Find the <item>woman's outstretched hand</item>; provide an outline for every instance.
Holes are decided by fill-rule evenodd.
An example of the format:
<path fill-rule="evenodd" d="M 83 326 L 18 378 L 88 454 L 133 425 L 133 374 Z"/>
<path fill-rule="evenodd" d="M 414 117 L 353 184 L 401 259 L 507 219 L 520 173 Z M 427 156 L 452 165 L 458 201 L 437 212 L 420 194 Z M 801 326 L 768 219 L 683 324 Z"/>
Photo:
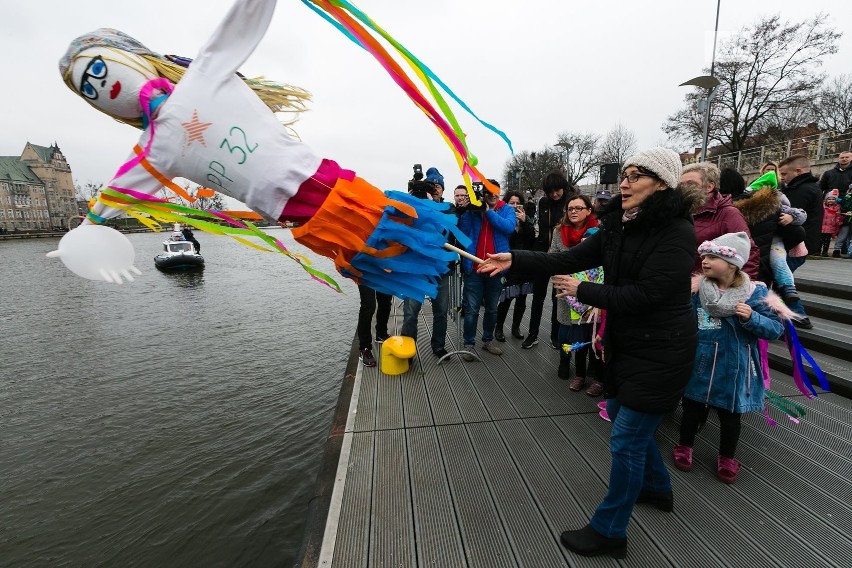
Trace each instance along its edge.
<path fill-rule="evenodd" d="M 486 254 L 487 257 L 484 263 L 480 264 L 477 268 L 477 273 L 484 273 L 493 276 L 497 275 L 511 267 L 512 259 L 511 253 L 498 253 L 496 254 Z"/>

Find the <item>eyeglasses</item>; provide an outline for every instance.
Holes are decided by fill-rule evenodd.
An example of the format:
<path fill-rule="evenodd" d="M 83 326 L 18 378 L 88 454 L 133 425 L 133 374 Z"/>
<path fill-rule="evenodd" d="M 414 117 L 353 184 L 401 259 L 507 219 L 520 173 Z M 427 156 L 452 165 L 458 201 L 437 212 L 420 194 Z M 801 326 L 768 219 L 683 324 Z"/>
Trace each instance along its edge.
<path fill-rule="evenodd" d="M 94 100 L 98 98 L 98 94 L 97 90 L 90 81 L 90 78 L 100 82 L 102 87 L 106 82 L 107 66 L 101 56 L 95 56 L 89 63 L 85 69 L 82 76 L 80 86 L 80 93 L 86 98 Z"/>
<path fill-rule="evenodd" d="M 627 175 L 621 175 L 619 178 L 619 183 L 623 183 L 626 179 L 630 185 L 636 182 L 642 177 L 647 177 L 656 178 L 657 176 L 650 174 L 646 174 L 638 173 L 634 173 Z"/>
<path fill-rule="evenodd" d="M 568 207 L 565 209 L 567 213 L 579 212 L 590 209 L 587 207 Z"/>

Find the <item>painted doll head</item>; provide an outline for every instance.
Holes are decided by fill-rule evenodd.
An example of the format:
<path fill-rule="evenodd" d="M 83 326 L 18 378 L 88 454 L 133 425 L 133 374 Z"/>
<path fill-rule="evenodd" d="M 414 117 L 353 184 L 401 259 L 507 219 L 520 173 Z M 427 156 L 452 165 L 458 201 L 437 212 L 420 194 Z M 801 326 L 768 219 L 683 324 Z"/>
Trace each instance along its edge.
<path fill-rule="evenodd" d="M 146 82 L 158 77 L 156 70 L 143 58 L 131 53 L 105 47 L 94 47 L 83 51 L 75 57 L 70 73 L 70 82 L 75 92 L 84 98 L 93 106 L 114 117 L 128 119 L 141 119 L 142 111 L 139 101 L 139 92 Z"/>
<path fill-rule="evenodd" d="M 141 122 L 142 111 L 139 101 L 139 91 L 146 82 L 162 75 L 153 62 L 164 58 L 150 50 L 133 38 L 117 30 L 106 28 L 101 28 L 73 40 L 60 62 L 59 67 L 66 84 L 91 105 L 114 118 L 133 124 Z"/>

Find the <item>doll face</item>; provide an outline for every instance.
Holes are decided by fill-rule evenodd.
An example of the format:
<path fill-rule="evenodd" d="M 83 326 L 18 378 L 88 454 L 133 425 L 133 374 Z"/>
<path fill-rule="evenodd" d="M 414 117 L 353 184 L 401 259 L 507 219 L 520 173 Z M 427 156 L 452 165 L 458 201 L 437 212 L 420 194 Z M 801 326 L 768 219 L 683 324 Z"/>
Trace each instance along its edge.
<path fill-rule="evenodd" d="M 110 115 L 122 118 L 139 118 L 143 114 L 139 101 L 139 93 L 142 87 L 148 80 L 159 77 L 153 66 L 143 58 L 131 53 L 103 47 L 85 49 L 75 58 L 71 71 L 71 82 L 76 92 L 97 108 Z"/>

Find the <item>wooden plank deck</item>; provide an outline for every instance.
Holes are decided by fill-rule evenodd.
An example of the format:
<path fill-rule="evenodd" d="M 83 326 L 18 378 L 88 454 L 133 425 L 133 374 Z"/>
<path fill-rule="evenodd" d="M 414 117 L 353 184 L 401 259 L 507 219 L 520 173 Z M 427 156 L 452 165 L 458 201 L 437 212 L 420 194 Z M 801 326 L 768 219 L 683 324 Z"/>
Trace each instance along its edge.
<path fill-rule="evenodd" d="M 429 348 L 431 309 L 423 307 L 417 358 L 411 371 L 397 377 L 384 376 L 379 369 L 358 366 L 331 506 L 317 566 L 328 567 L 489 567 L 612 566 L 849 567 L 852 556 L 852 401 L 829 392 L 809 401 L 796 391 L 790 378 L 773 371 L 773 390 L 805 406 L 809 414 L 797 425 L 774 413 L 780 426 L 771 428 L 760 414 L 746 414 L 738 454 L 744 468 L 737 482 L 729 487 L 715 479 L 718 426 L 713 415 L 695 445 L 696 467 L 689 474 L 670 467 L 675 495 L 675 512 L 667 514 L 639 504 L 634 510 L 626 559 L 584 558 L 566 551 L 557 540 L 563 530 L 584 525 L 605 493 L 609 472 L 609 423 L 597 417 L 597 399 L 567 390 L 567 382 L 556 378 L 557 353 L 544 340 L 531 350 L 521 350 L 519 341 L 509 337 L 501 358 L 480 351 L 483 362 L 466 363 L 457 355 L 440 364 Z M 669 465 L 679 422 L 679 410 L 664 421 L 656 438 Z M 458 347 L 457 328 L 451 320 L 448 332 L 448 348 Z M 391 332 L 401 326 L 401 307 L 391 318 Z"/>

